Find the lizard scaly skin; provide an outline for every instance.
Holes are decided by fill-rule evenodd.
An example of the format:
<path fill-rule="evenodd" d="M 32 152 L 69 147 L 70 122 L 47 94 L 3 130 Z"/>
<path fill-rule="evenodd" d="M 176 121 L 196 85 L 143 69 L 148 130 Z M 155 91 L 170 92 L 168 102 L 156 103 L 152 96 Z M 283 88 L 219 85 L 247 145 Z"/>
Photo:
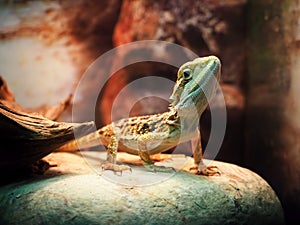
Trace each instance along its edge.
<path fill-rule="evenodd" d="M 112 170 L 116 172 L 126 170 L 130 170 L 130 167 L 116 164 L 116 155 L 118 149 L 131 154 L 139 155 L 144 162 L 146 166 L 154 170 L 164 169 L 157 166 L 150 160 L 150 155 L 163 152 L 177 146 L 180 142 L 192 141 L 194 162 L 199 174 L 212 175 L 219 173 L 217 169 L 212 166 L 205 166 L 202 159 L 202 149 L 200 140 L 199 123 L 199 118 L 207 106 L 209 100 L 215 92 L 216 85 L 220 77 L 221 64 L 218 58 L 214 56 L 207 57 L 198 58 L 182 65 L 179 69 L 176 83 L 171 98 L 172 102 L 169 107 L 169 111 L 158 114 L 132 117 L 120 120 L 107 125 L 92 133 L 67 144 L 59 148 L 59 150 L 68 151 L 78 149 L 77 142 L 81 148 L 87 148 L 102 144 L 107 147 L 107 162 L 101 167 L 105 170 Z"/>

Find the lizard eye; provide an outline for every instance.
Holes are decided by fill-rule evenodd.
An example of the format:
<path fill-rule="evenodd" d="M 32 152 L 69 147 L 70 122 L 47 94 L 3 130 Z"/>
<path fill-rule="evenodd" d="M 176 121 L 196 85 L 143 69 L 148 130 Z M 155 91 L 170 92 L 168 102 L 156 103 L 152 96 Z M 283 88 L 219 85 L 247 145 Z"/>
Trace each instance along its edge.
<path fill-rule="evenodd" d="M 186 79 L 187 80 L 191 78 L 192 74 L 192 70 L 189 68 L 187 68 L 183 70 L 183 75 L 184 79 Z"/>

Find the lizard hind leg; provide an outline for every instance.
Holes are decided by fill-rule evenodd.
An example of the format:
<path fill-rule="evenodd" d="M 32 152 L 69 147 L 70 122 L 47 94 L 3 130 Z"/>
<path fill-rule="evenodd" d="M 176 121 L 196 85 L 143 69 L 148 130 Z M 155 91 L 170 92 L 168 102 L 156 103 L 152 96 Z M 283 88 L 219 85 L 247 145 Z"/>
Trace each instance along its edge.
<path fill-rule="evenodd" d="M 190 168 L 191 171 L 196 169 L 196 173 L 198 174 L 207 176 L 220 175 L 221 173 L 217 167 L 215 166 L 207 166 L 203 161 L 203 155 L 201 141 L 201 137 L 199 129 L 197 129 L 197 134 L 195 138 L 191 139 L 192 148 L 193 152 L 193 155 L 195 166 Z"/>
<path fill-rule="evenodd" d="M 126 165 L 120 165 L 116 163 L 116 159 L 118 147 L 118 140 L 116 136 L 114 135 L 112 135 L 109 145 L 107 147 L 107 158 L 106 162 L 101 165 L 103 171 L 104 170 L 111 170 L 115 173 L 119 172 L 121 175 L 123 171 L 129 170 L 130 172 L 132 171 L 130 167 Z"/>
<path fill-rule="evenodd" d="M 147 142 L 153 140 L 155 140 L 153 135 L 148 134 L 150 133 L 144 133 L 146 134 L 142 134 L 138 139 L 138 152 L 140 157 L 143 162 L 145 167 L 149 170 L 153 172 L 176 172 L 174 168 L 170 167 L 161 166 L 155 165 L 153 161 L 150 158 L 150 154 L 147 146 Z"/>
<path fill-rule="evenodd" d="M 144 166 L 149 170 L 153 172 L 176 172 L 174 168 L 170 167 L 161 166 L 155 165 L 153 161 L 150 159 L 150 155 L 147 152 L 143 151 L 139 151 L 139 155 L 143 162 L 144 162 Z"/>

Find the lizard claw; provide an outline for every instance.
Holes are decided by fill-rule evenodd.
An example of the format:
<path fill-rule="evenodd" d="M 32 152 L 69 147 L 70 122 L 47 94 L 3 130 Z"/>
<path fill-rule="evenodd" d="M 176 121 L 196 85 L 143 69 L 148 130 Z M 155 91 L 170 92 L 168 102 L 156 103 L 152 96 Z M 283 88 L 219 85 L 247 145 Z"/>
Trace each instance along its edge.
<path fill-rule="evenodd" d="M 200 169 L 202 170 L 198 169 L 198 173 L 196 174 L 208 176 L 221 175 L 221 173 L 217 166 L 207 166 L 207 167 Z"/>
<path fill-rule="evenodd" d="M 107 163 L 102 164 L 102 171 L 106 170 L 110 170 L 114 172 L 115 174 L 119 172 L 120 174 L 121 176 L 123 172 L 124 171 L 129 170 L 131 173 L 132 171 L 131 167 L 130 167 L 126 165 L 120 165 L 112 163 L 107 162 Z"/>

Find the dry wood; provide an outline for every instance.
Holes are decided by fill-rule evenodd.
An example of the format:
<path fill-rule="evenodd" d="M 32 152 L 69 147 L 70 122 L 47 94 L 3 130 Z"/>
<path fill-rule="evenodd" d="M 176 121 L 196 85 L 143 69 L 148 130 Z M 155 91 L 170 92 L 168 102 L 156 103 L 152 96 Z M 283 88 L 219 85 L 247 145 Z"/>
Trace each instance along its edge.
<path fill-rule="evenodd" d="M 8 87 L 5 81 L 0 77 L 0 151 L 0 177 L 2 177 L 13 171 L 30 166 L 37 161 L 50 153 L 60 146 L 73 139 L 74 139 L 74 132 L 84 135 L 88 133 L 94 125 L 91 122 L 78 124 L 74 123 L 56 122 L 52 120 L 57 118 L 69 103 L 70 98 L 69 98 L 58 106 L 51 107 L 47 105 L 36 110 L 25 110 L 14 101 L 14 96 Z"/>

